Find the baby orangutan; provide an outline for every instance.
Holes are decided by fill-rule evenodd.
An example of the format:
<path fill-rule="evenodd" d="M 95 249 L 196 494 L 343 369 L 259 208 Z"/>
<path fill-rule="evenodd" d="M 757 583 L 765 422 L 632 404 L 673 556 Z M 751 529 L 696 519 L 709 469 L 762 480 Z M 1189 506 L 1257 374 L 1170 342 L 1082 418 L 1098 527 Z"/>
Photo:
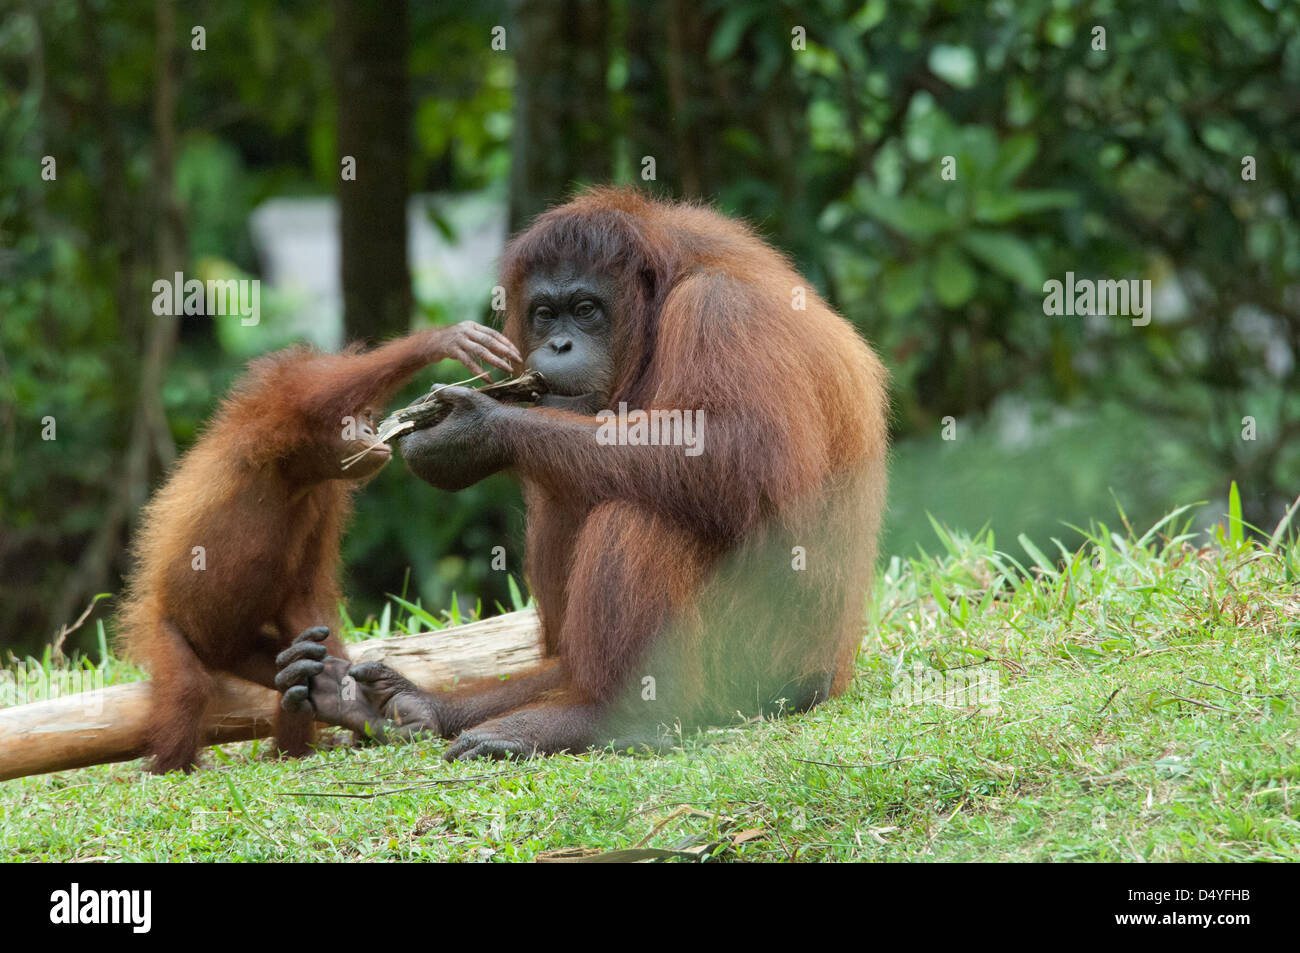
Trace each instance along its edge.
<path fill-rule="evenodd" d="M 277 654 L 306 628 L 328 626 L 330 655 L 346 657 L 337 635 L 339 547 L 354 490 L 388 463 L 392 451 L 374 439 L 373 412 L 422 366 L 451 357 L 481 372 L 480 360 L 507 371 L 521 359 L 513 344 L 497 332 L 469 321 L 456 325 L 419 332 L 364 353 L 355 346 L 335 355 L 295 347 L 254 360 L 197 441 L 146 507 L 133 546 L 134 565 L 119 623 L 119 638 L 128 655 L 151 671 L 153 696 L 148 745 L 155 773 L 193 769 L 201 738 L 202 720 L 213 691 L 212 671 L 221 671 L 273 688 Z M 289 755 L 305 754 L 314 734 L 312 714 L 278 713 L 275 728 L 276 747 Z"/>

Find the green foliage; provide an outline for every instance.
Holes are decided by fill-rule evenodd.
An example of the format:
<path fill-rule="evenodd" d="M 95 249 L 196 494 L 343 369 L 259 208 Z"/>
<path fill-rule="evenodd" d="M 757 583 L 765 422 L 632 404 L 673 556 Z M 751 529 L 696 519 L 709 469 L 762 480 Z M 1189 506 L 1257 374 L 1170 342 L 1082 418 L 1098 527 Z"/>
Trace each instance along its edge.
<path fill-rule="evenodd" d="M 1229 540 L 1234 548 L 1240 547 L 1244 539 L 1241 502 L 1237 484 L 1233 481 L 1230 488 L 1229 499 Z"/>
<path fill-rule="evenodd" d="M 947 0 L 710 0 L 678 11 L 687 21 L 669 58 L 659 7 L 620 1 L 610 5 L 607 140 L 615 168 L 634 175 L 644 154 L 660 158 L 658 190 L 682 192 L 689 166 L 704 197 L 755 222 L 877 347 L 891 370 L 896 461 L 885 553 L 909 552 L 929 533 L 926 512 L 967 531 L 988 522 L 1002 539 L 1023 535 L 1046 553 L 1063 520 L 1081 525 L 1108 507 L 1112 488 L 1136 520 L 1151 518 L 1176 499 L 1221 497 L 1231 479 L 1241 487 L 1229 534 L 1276 522 L 1300 487 L 1300 316 L 1292 290 L 1300 278 L 1300 174 L 1291 104 L 1300 100 L 1300 6 L 1244 0 L 952 3 Z M 0 19 L 0 624 L 0 632 L 34 647 L 59 623 L 46 617 L 119 485 L 150 316 L 139 303 L 152 275 L 154 14 L 152 5 L 47 0 Z M 246 223 L 253 208 L 271 196 L 333 194 L 339 184 L 330 5 L 248 0 L 204 8 L 209 50 L 180 56 L 175 184 L 188 240 L 186 272 L 206 276 L 259 274 Z M 500 0 L 410 5 L 413 190 L 480 193 L 486 205 L 505 200 L 513 123 L 515 59 L 487 45 L 494 24 L 517 25 Z M 356 618 L 370 617 L 409 568 L 413 601 L 443 606 L 457 590 L 490 605 L 508 598 L 508 575 L 488 567 L 492 546 L 506 546 L 510 573 L 520 573 L 521 502 L 505 477 L 448 497 L 408 480 L 397 466 L 363 493 L 345 552 Z M 264 286 L 262 327 L 187 322 L 162 390 L 171 436 L 183 450 L 245 358 L 288 342 L 283 302 Z M 1152 323 L 1044 316 L 1042 283 L 1071 271 L 1082 278 L 1149 278 L 1159 301 Z M 422 315 L 435 324 L 484 314 L 485 289 L 454 275 L 415 275 Z M 1015 404 L 1061 408 L 1078 421 L 1027 449 L 1008 446 L 990 422 Z M 956 446 L 930 439 L 947 415 L 962 422 Z M 435 204 L 429 218 L 452 239 L 463 222 Z M 58 158 L 57 181 L 40 180 L 44 155 Z M 39 440 L 44 417 L 57 419 L 58 440 Z M 1256 160 L 1255 180 L 1241 178 L 1244 156 Z M 793 28 L 806 32 L 807 49 L 791 49 Z M 1257 439 L 1242 439 L 1243 417 L 1253 418 Z"/>
<path fill-rule="evenodd" d="M 918 2 L 895 7 L 824 0 L 816 4 L 752 3 L 730 8 L 717 29 L 731 52 L 774 41 L 759 35 L 778 15 L 807 28 L 808 51 L 792 55 L 793 79 L 805 96 L 809 148 L 792 159 L 806 188 L 800 204 L 735 187 L 736 208 L 766 224 L 884 352 L 892 370 L 900 433 L 931 432 L 938 417 L 984 413 L 1002 392 L 1061 401 L 1121 399 L 1157 426 L 1201 433 L 1195 444 L 1220 485 L 1232 470 L 1250 475 L 1247 517 L 1276 519 L 1300 481 L 1300 454 L 1288 438 L 1300 413 L 1299 313 L 1282 291 L 1300 277 L 1300 172 L 1282 103 L 1300 96 L 1300 62 L 1287 40 L 1300 26 L 1300 7 L 1244 1 L 1181 4 L 1029 2 L 996 6 Z M 1043 282 L 1069 271 L 1090 278 L 1149 278 L 1160 301 L 1150 326 L 1135 329 L 1123 318 L 1062 318 L 1043 315 Z M 1248 412 L 1261 422 L 1257 441 L 1240 439 L 1240 417 Z M 810 208 L 819 227 L 811 234 L 790 219 Z M 1259 165 L 1254 181 L 1241 177 L 1245 155 Z"/>

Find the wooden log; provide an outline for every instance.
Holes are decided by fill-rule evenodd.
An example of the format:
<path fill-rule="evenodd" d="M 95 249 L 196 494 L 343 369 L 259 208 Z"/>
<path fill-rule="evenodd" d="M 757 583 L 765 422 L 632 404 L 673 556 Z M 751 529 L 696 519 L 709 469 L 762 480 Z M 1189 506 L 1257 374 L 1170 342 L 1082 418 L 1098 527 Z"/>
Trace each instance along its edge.
<path fill-rule="evenodd" d="M 9 708 L 0 708 L 0 780 L 137 758 L 144 754 L 151 698 L 150 682 L 141 681 Z M 348 646 L 352 661 L 381 660 L 426 690 L 446 687 L 461 679 L 510 674 L 527 668 L 541 660 L 536 612 L 530 609 L 422 635 L 370 640 Z M 231 676 L 217 675 L 215 697 L 205 720 L 205 745 L 248 740 L 269 735 L 279 696 L 275 691 Z"/>

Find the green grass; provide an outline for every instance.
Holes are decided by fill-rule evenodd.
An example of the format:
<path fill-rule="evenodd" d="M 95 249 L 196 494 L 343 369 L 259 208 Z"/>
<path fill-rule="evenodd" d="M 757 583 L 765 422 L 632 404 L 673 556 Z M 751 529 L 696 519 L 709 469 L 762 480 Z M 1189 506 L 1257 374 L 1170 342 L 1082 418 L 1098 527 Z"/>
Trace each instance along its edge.
<path fill-rule="evenodd" d="M 1284 531 L 1269 544 L 1244 542 L 1237 523 L 1207 543 L 1178 530 L 1181 510 L 1145 533 L 1094 526 L 1081 549 L 1047 555 L 1032 543 L 1018 556 L 998 550 L 989 534 L 967 539 L 939 528 L 942 555 L 892 560 L 881 577 L 854 687 L 809 715 L 688 735 L 682 749 L 664 757 L 636 758 L 604 752 L 523 763 L 443 764 L 441 742 L 389 748 L 336 749 L 293 764 L 267 760 L 265 743 L 212 749 L 207 768 L 191 776 L 148 777 L 136 762 L 0 783 L 0 858 L 37 860 L 532 860 L 547 852 L 653 847 L 721 860 L 1300 860 L 1300 546 Z M 997 696 L 905 706 L 901 688 L 916 664 L 996 681 Z M 408 611 L 396 629 L 420 628 L 422 617 Z"/>

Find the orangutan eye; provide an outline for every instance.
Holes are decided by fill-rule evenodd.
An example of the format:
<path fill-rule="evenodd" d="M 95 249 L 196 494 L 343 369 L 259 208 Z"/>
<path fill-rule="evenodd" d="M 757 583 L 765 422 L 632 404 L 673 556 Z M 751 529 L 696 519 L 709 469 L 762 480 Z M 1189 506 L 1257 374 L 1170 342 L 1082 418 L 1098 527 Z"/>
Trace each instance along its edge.
<path fill-rule="evenodd" d="M 594 303 L 588 300 L 583 300 L 575 309 L 575 315 L 581 318 L 589 317 L 596 311 Z"/>
<path fill-rule="evenodd" d="M 534 311 L 534 319 L 539 322 L 543 322 L 551 320 L 553 317 L 553 312 L 549 307 L 541 306 Z"/>

